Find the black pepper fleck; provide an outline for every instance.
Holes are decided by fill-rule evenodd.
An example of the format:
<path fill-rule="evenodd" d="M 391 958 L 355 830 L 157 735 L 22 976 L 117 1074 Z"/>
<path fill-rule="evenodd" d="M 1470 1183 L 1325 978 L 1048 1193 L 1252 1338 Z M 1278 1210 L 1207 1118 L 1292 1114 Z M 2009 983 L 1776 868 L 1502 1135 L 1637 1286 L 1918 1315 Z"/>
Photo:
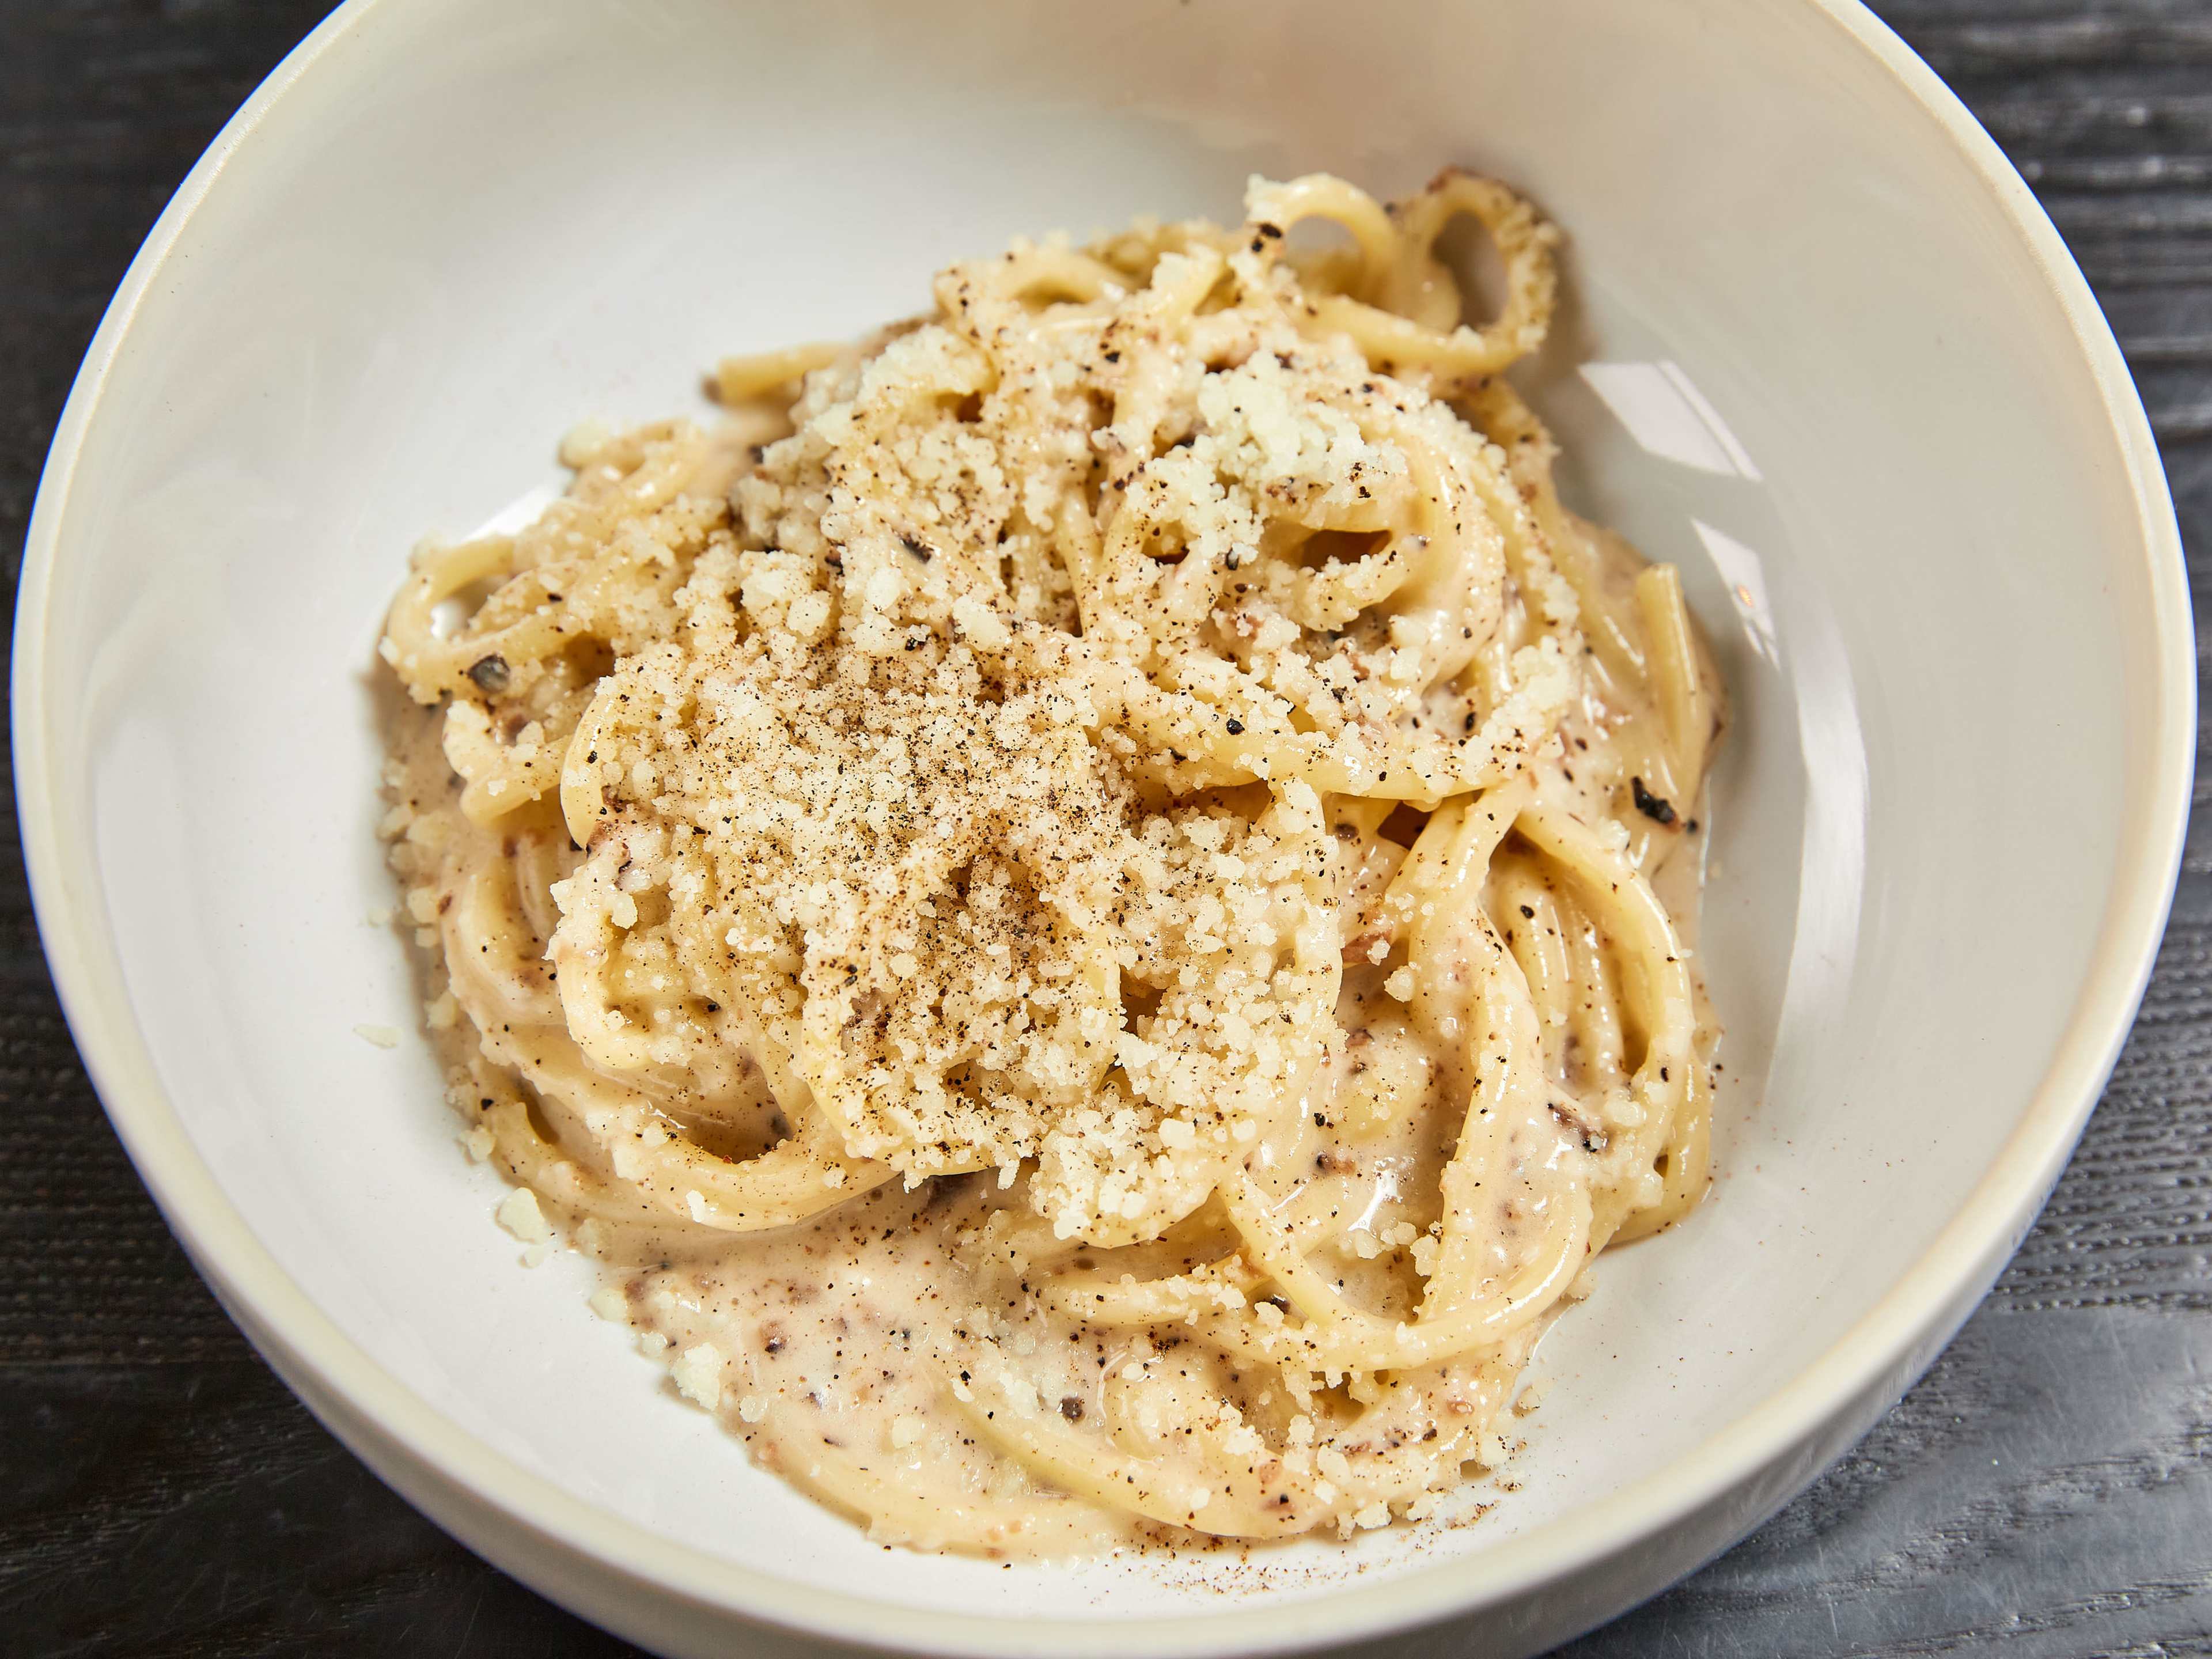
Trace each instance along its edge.
<path fill-rule="evenodd" d="M 1654 821 L 1664 825 L 1671 825 L 1676 822 L 1676 812 L 1668 801 L 1650 793 L 1645 787 L 1640 777 L 1632 777 L 1631 781 L 1633 803 L 1638 811 Z"/>

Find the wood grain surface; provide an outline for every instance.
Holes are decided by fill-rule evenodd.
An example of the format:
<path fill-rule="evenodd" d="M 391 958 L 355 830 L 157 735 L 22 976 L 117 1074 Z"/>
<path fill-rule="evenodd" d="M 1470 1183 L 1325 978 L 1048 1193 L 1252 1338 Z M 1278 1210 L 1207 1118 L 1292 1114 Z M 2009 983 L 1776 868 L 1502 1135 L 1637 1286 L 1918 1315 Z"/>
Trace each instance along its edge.
<path fill-rule="evenodd" d="M 1755 1536 L 1686 1583 L 1563 1651 L 1576 1656 L 2212 1655 L 2212 810 L 2201 780 L 2181 892 L 2141 1019 L 2080 1152 L 2013 1267 L 1948 1354 L 1860 1447 Z M 80 1068 L 40 959 L 10 815 L 0 857 L 0 1652 L 15 1656 L 605 1655 L 633 1652 L 483 1565 L 409 1510 L 323 1431 L 253 1356 L 195 1277 L 129 1167 Z M 1893 0 L 1877 8 L 1960 92 L 2039 192 L 2108 310 L 2150 408 L 2178 499 L 2201 627 L 2212 584 L 2212 0 Z M 312 0 L 0 0 L 0 541 L 14 575 L 40 463 L 76 367 L 112 289 L 168 195 L 230 112 L 319 15 Z M 1449 1632 L 1407 1641 L 1407 1654 L 1454 1652 Z"/>

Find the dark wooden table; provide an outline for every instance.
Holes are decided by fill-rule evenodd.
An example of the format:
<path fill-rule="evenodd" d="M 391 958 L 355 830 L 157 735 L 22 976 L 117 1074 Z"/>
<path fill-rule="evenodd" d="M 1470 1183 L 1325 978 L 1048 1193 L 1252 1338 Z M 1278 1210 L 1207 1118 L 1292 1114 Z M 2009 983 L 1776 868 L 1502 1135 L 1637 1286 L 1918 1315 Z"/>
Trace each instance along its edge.
<path fill-rule="evenodd" d="M 1759 1534 L 1694 1578 L 1565 1651 L 1576 1655 L 2023 1655 L 2212 1656 L 2212 804 L 2201 783 L 2179 896 L 2143 1013 L 2087 1138 L 2036 1230 L 1986 1305 L 1928 1376 L 1862 1446 Z M 225 1320 L 171 1239 L 110 1132 L 76 1060 L 41 960 L 10 816 L 0 858 L 0 1653 L 27 1656 L 606 1655 L 633 1652 L 477 1560 L 390 1494 L 298 1406 Z M 1962 94 L 2039 191 L 2106 307 L 2150 406 L 2178 501 L 2203 625 L 2212 562 L 2212 0 L 1894 0 L 1878 8 Z M 14 574 L 45 449 L 81 355 L 135 247 L 204 143 L 325 7 L 312 0 L 0 0 L 0 541 Z"/>

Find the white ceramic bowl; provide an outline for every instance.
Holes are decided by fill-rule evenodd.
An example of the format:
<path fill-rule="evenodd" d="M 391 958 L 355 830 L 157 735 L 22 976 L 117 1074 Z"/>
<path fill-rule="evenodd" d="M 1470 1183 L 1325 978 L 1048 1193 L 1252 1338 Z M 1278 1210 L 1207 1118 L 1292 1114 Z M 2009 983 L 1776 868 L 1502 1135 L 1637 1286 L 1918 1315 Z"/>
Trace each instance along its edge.
<path fill-rule="evenodd" d="M 1942 1345 L 2009 1254 L 2071 1148 L 2130 1020 L 2161 926 L 2185 815 L 2192 733 L 2191 629 L 2176 532 L 2148 428 L 2112 338 L 2057 236 L 1994 147 L 1923 66 L 1846 1 L 1140 0 L 1097 6 L 705 0 L 354 0 L 313 34 L 229 125 L 156 227 L 101 327 L 60 426 L 31 532 L 18 618 L 15 732 L 22 820 L 46 941 L 85 1058 L 146 1182 L 228 1308 L 311 1407 L 403 1493 L 485 1555 L 591 1618 L 672 1654 L 720 1651 L 749 1624 L 946 1654 L 1218 1653 L 1323 1645 L 1466 1613 L 1451 1650 L 1525 1653 L 1612 1614 L 1741 1535 L 1867 1426 Z M 1738 710 L 1720 773 L 1707 952 L 1735 1079 L 1714 1200 L 1675 1234 L 1607 1259 L 1598 1295 L 1550 1338 L 1538 1368 L 1554 1382 L 1509 1496 L 1479 1526 L 1179 1562 L 1018 1567 L 885 1553 L 758 1472 L 584 1303 L 574 1260 L 526 1273 L 490 1219 L 496 1183 L 462 1160 L 425 1047 L 369 1048 L 356 1024 L 417 1029 L 403 946 L 364 915 L 392 901 L 374 835 L 372 640 L 415 538 L 468 530 L 554 477 L 555 437 L 580 416 L 646 417 L 691 404 L 701 369 L 723 351 L 853 331 L 923 305 L 933 267 L 1024 230 L 1106 227 L 1141 210 L 1234 216 L 1246 173 L 1328 168 L 1401 190 L 1449 160 L 1523 183 L 1570 232 L 1570 310 L 1535 382 L 1588 506 L 1686 571 Z"/>

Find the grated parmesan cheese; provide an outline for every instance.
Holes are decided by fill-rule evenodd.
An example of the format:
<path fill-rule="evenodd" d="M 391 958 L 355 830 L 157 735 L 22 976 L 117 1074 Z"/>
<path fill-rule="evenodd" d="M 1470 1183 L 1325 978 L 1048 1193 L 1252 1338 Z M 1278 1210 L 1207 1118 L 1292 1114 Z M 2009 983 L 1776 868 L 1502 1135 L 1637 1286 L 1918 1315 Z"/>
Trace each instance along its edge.
<path fill-rule="evenodd" d="M 710 1413 L 719 1408 L 722 1394 L 723 1357 L 711 1344 L 701 1343 L 683 1350 L 671 1366 L 670 1374 L 680 1393 Z"/>
<path fill-rule="evenodd" d="M 541 1210 L 536 1194 L 529 1188 L 519 1188 L 510 1192 L 497 1207 L 494 1216 L 498 1224 L 520 1241 L 534 1245 L 552 1237 L 552 1226 Z"/>

